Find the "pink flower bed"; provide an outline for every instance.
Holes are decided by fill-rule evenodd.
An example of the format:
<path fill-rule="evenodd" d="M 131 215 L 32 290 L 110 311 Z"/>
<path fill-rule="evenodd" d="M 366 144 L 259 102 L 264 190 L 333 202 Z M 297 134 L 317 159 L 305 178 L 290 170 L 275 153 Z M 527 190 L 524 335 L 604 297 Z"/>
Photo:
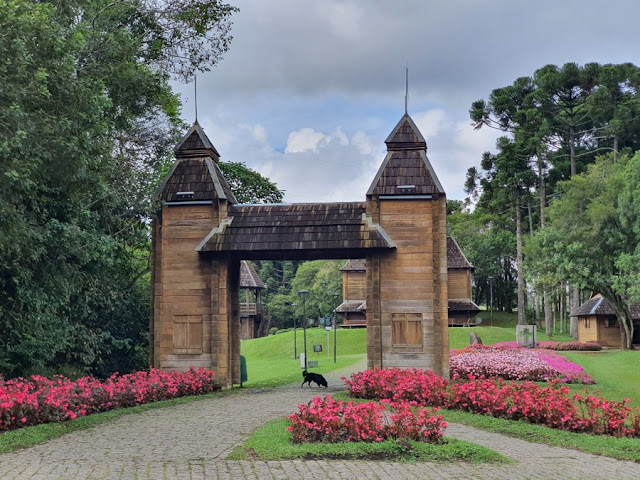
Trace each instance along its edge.
<path fill-rule="evenodd" d="M 476 348 L 458 352 L 454 351 L 450 357 L 450 373 L 464 377 L 471 375 L 478 377 L 498 377 L 513 380 L 549 381 L 557 379 L 562 382 L 592 384 L 596 383 L 582 367 L 569 361 L 565 357 L 553 352 L 534 349 L 503 347 L 496 349 Z"/>
<path fill-rule="evenodd" d="M 412 440 L 433 443 L 438 443 L 443 435 L 446 424 L 441 415 L 435 415 L 438 408 L 430 410 L 413 402 L 400 402 L 386 401 L 382 403 L 369 402 L 361 403 L 337 401 L 326 395 L 325 399 L 316 396 L 309 404 L 299 404 L 299 412 L 293 414 L 289 417 L 292 423 L 288 430 L 292 432 L 293 443 L 314 442 L 334 443 L 339 442 L 380 442 L 386 439 Z"/>
<path fill-rule="evenodd" d="M 186 372 L 169 372 L 153 369 L 120 376 L 115 374 L 104 382 L 90 377 L 84 377 L 75 381 L 59 376 L 49 379 L 39 376 L 33 376 L 27 379 L 21 378 L 5 381 L 0 376 L 0 431 L 44 423 L 62 421 L 99 412 L 183 396 L 196 395 L 210 392 L 216 389 L 213 379 L 214 373 L 203 369 L 191 369 Z"/>
<path fill-rule="evenodd" d="M 350 395 L 360 398 L 395 401 L 411 393 L 418 405 L 442 406 L 448 408 L 543 425 L 568 431 L 621 436 L 640 437 L 640 409 L 628 407 L 629 398 L 621 402 L 609 401 L 593 395 L 571 395 L 568 388 L 555 381 L 543 387 L 530 381 L 518 382 L 505 380 L 501 378 L 478 378 L 471 376 L 464 380 L 455 374 L 453 382 L 443 379 L 428 371 L 391 369 L 359 372 L 344 380 Z M 418 390 L 414 389 L 415 384 L 422 387 Z"/>

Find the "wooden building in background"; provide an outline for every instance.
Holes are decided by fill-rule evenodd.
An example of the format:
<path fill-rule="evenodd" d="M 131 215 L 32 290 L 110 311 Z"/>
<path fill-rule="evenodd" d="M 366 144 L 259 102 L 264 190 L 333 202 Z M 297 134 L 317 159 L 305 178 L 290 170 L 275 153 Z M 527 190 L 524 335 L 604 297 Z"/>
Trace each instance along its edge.
<path fill-rule="evenodd" d="M 240 335 L 242 340 L 254 339 L 265 334 L 261 333 L 269 329 L 263 324 L 268 321 L 266 307 L 262 302 L 261 293 L 266 287 L 260 278 L 250 262 L 244 260 L 240 262 L 240 289 L 244 291 L 244 301 L 240 303 Z"/>
<path fill-rule="evenodd" d="M 622 347 L 620 324 L 618 318 L 610 302 L 599 294 L 596 294 L 576 310 L 571 312 L 571 316 L 578 317 L 578 341 L 583 342 L 596 342 L 603 346 L 614 347 Z M 640 343 L 640 304 L 631 305 L 631 313 L 634 325 L 634 344 Z"/>
<path fill-rule="evenodd" d="M 353 260 L 348 260 L 342 268 L 343 291 L 342 294 L 343 302 L 337 307 L 336 311 L 341 320 L 343 328 L 362 328 L 366 327 L 366 298 L 367 294 L 366 275 L 366 259 L 355 259 Z"/>
<path fill-rule="evenodd" d="M 192 366 L 210 368 L 222 388 L 227 388 L 240 381 L 241 306 L 239 300 L 241 284 L 241 260 L 366 259 L 366 297 L 366 310 L 368 367 L 418 367 L 448 376 L 448 302 L 446 216 L 446 195 L 426 155 L 426 141 L 406 112 L 386 140 L 387 154 L 362 202 L 256 205 L 241 205 L 237 203 L 218 165 L 220 156 L 196 121 L 176 148 L 176 161 L 157 192 L 162 205 L 153 222 L 150 336 L 150 362 L 156 368 L 184 370 Z"/>
<path fill-rule="evenodd" d="M 447 237 L 448 305 L 449 326 L 468 326 L 475 325 L 474 317 L 479 313 L 480 309 L 472 300 L 472 275 L 474 268 L 468 260 L 453 237 Z"/>
<path fill-rule="evenodd" d="M 454 238 L 449 236 L 447 240 L 447 271 L 448 297 L 448 317 L 450 326 L 464 326 L 475 325 L 474 318 L 481 309 L 472 301 L 472 280 L 471 276 L 474 268 L 466 258 Z M 343 328 L 363 328 L 367 326 L 366 319 L 366 259 L 357 260 L 348 260 L 341 269 L 343 276 L 343 302 L 336 310 L 342 321 Z"/>

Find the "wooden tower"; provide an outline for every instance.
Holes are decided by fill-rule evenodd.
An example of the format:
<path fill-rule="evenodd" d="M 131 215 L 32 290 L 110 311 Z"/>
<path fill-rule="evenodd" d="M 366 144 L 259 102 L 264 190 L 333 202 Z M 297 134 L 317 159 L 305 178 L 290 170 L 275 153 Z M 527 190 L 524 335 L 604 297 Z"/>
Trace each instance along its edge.
<path fill-rule="evenodd" d="M 156 368 L 185 370 L 192 366 L 213 368 L 221 385 L 230 387 L 235 364 L 239 375 L 239 322 L 232 323 L 231 319 L 238 316 L 239 309 L 237 293 L 239 282 L 239 261 L 221 257 L 204 256 L 195 250 L 205 237 L 227 219 L 229 206 L 237 203 L 218 165 L 220 155 L 196 121 L 175 148 L 176 161 L 156 193 L 163 205 L 153 224 L 150 335 L 150 362 Z"/>
<path fill-rule="evenodd" d="M 426 141 L 409 115 L 405 113 L 385 142 L 388 152 L 367 193 L 366 211 L 372 222 L 379 225 L 397 246 L 393 251 L 370 252 L 367 256 L 367 338 L 368 368 L 381 367 L 419 368 L 432 370 L 439 374 L 448 375 L 447 278 L 446 199 L 445 193 L 426 155 Z"/>

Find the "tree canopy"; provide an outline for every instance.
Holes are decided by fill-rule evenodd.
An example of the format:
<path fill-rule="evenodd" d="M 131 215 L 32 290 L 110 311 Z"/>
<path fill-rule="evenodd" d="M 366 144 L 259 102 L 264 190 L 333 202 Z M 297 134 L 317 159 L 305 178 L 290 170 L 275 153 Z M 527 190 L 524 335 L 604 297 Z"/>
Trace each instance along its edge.
<path fill-rule="evenodd" d="M 230 17 L 236 9 L 217 0 L 45 1 L 12 0 L 0 3 L 0 217 L 2 221 L 0 241 L 0 370 L 6 377 L 26 373 L 35 368 L 73 366 L 74 370 L 106 375 L 116 369 L 123 371 L 146 366 L 148 309 L 148 220 L 152 211 L 152 192 L 171 155 L 171 150 L 184 126 L 179 118 L 180 102 L 169 86 L 170 74 L 185 79 L 216 64 L 230 44 Z"/>

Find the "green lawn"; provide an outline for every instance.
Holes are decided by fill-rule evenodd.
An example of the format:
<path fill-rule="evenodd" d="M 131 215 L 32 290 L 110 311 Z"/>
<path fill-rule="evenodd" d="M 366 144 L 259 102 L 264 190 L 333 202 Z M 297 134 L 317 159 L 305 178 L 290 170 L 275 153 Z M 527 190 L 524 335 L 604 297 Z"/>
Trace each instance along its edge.
<path fill-rule="evenodd" d="M 592 392 L 596 390 L 600 391 L 599 395 L 611 400 L 621 401 L 626 397 L 630 398 L 632 405 L 640 407 L 640 351 L 604 350 L 599 352 L 562 352 L 569 360 L 583 367 L 597 381 L 597 385 L 589 386 L 588 390 Z M 585 386 L 570 386 L 572 392 L 582 393 Z"/>
<path fill-rule="evenodd" d="M 390 440 L 379 443 L 315 443 L 293 444 L 287 428 L 291 423 L 286 417 L 269 422 L 258 430 L 242 445 L 236 448 L 227 458 L 231 460 L 245 460 L 258 459 L 265 461 L 292 459 L 332 458 L 349 459 L 368 459 L 401 461 L 414 460 L 438 462 L 464 461 L 474 463 L 486 463 L 509 462 L 506 458 L 487 448 L 471 443 L 458 440 L 448 439 L 445 444 L 437 445 L 414 442 L 398 442 Z"/>
<path fill-rule="evenodd" d="M 254 388 L 281 385 L 302 380 L 301 374 L 300 361 L 293 358 L 294 348 L 294 332 L 290 331 L 261 338 L 241 341 L 241 352 L 247 361 L 248 381 L 243 385 Z M 337 364 L 333 361 L 334 331 L 330 332 L 330 346 L 329 357 L 327 353 L 327 333 L 324 329 L 310 328 L 307 332 L 307 343 L 308 361 L 318 361 L 318 370 L 324 373 L 352 365 L 366 357 L 366 329 L 337 329 Z M 303 330 L 299 329 L 296 334 L 298 356 L 304 349 Z M 313 352 L 313 345 L 322 345 L 323 351 L 317 354 Z"/>

